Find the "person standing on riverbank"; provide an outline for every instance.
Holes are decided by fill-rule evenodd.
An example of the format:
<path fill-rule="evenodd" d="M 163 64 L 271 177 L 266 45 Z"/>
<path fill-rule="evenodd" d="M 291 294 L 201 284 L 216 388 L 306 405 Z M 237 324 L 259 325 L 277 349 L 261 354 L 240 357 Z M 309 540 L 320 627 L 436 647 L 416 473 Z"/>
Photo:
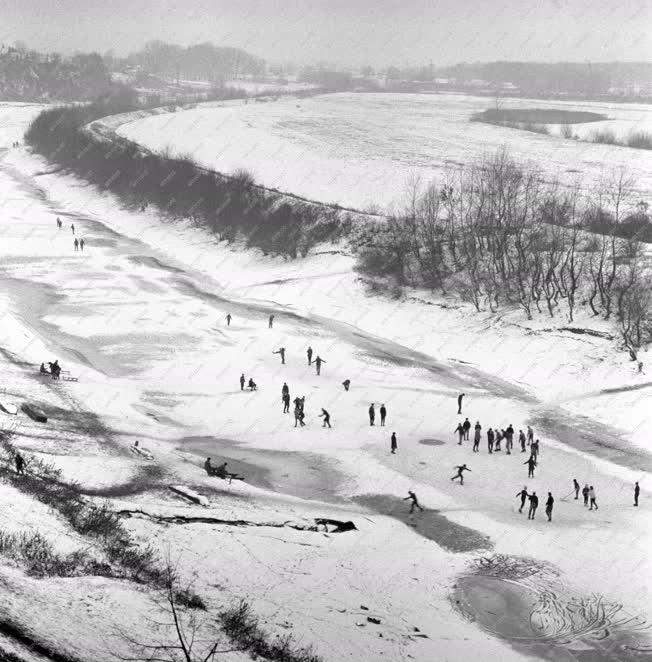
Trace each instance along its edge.
<path fill-rule="evenodd" d="M 74 245 L 74 250 L 76 253 L 79 249 L 79 242 L 77 238 L 75 238 L 73 243 Z"/>
<path fill-rule="evenodd" d="M 227 325 L 228 326 L 230 326 L 231 321 L 232 317 L 230 313 L 228 313 L 226 317 Z"/>
<path fill-rule="evenodd" d="M 387 411 L 385 406 L 386 405 L 382 404 L 379 411 L 380 411 L 380 425 L 385 427 L 385 423 Z"/>
<path fill-rule="evenodd" d="M 372 403 L 369 407 L 368 411 L 370 426 L 374 426 L 375 422 L 375 412 L 374 403 Z"/>
<path fill-rule="evenodd" d="M 246 380 L 244 373 L 242 373 L 240 377 L 240 383 L 241 391 L 244 391 Z"/>
<path fill-rule="evenodd" d="M 396 434 L 394 431 L 391 436 L 391 453 L 395 455 L 397 448 L 397 439 Z"/>
<path fill-rule="evenodd" d="M 311 347 L 309 346 L 307 350 L 307 354 L 308 364 L 310 366 L 312 365 L 312 361 L 313 351 Z"/>
<path fill-rule="evenodd" d="M 634 506 L 638 508 L 638 503 L 639 499 L 640 489 L 638 481 L 635 483 L 634 494 Z"/>
<path fill-rule="evenodd" d="M 462 394 L 459 394 L 457 399 L 458 405 L 458 415 L 462 414 L 462 402 L 465 395 L 465 393 L 460 393 Z"/>

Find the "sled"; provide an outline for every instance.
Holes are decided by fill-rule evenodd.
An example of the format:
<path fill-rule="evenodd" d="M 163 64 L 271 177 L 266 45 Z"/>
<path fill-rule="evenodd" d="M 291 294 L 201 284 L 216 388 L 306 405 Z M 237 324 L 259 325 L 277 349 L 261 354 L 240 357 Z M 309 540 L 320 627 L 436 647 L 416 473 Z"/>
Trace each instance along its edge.
<path fill-rule="evenodd" d="M 46 423 L 48 419 L 46 415 L 40 410 L 35 406 L 28 403 L 21 404 L 21 410 L 28 416 L 33 420 L 37 422 Z"/>
<path fill-rule="evenodd" d="M 2 401 L 0 401 L 0 410 L 1 410 L 6 413 L 12 415 L 17 415 L 18 411 L 17 407 L 6 402 Z"/>
<path fill-rule="evenodd" d="M 61 379 L 64 381 L 78 382 L 78 378 L 71 375 L 69 371 L 61 371 Z"/>

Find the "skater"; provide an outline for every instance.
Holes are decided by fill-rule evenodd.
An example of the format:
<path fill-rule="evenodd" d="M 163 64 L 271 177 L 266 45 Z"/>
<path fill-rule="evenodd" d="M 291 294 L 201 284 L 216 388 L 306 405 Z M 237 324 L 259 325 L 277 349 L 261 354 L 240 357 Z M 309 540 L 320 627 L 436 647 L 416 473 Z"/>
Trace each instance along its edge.
<path fill-rule="evenodd" d="M 466 394 L 462 393 L 460 394 L 459 394 L 457 399 L 458 405 L 458 415 L 461 415 L 462 413 L 462 404 L 463 398 L 465 395 Z"/>
<path fill-rule="evenodd" d="M 228 326 L 230 326 L 231 321 L 232 317 L 230 313 L 228 313 L 226 317 L 227 325 Z"/>
<path fill-rule="evenodd" d="M 503 432 L 499 428 L 495 428 L 495 438 L 494 451 L 501 451 L 501 442 L 503 438 Z"/>
<path fill-rule="evenodd" d="M 539 439 L 535 439 L 537 440 L 533 442 L 531 446 L 531 452 L 535 459 L 535 460 L 538 459 L 538 455 L 540 451 L 539 444 Z"/>
<path fill-rule="evenodd" d="M 473 452 L 479 452 L 479 446 L 481 438 L 481 430 L 482 428 L 478 420 L 474 428 L 475 432 L 474 437 Z"/>
<path fill-rule="evenodd" d="M 513 441 L 514 429 L 511 423 L 505 432 L 506 444 L 506 448 L 507 454 L 511 454 L 511 450 L 513 446 Z"/>
<path fill-rule="evenodd" d="M 574 477 L 573 481 L 575 496 L 575 500 L 579 500 L 580 485 L 576 479 Z"/>
<path fill-rule="evenodd" d="M 374 426 L 375 422 L 375 412 L 374 403 L 372 403 L 369 407 L 368 411 L 370 426 Z"/>
<path fill-rule="evenodd" d="M 73 236 L 75 233 L 75 228 L 74 224 L 71 224 L 71 229 Z"/>
<path fill-rule="evenodd" d="M 518 512 L 521 513 L 526 501 L 527 497 L 528 497 L 527 488 L 528 487 L 524 486 L 523 489 L 518 492 L 517 492 L 516 496 L 521 498 L 521 502 L 520 507 Z"/>
<path fill-rule="evenodd" d="M 77 238 L 75 238 L 74 241 L 74 249 L 76 253 L 79 249 L 79 242 Z"/>
<path fill-rule="evenodd" d="M 588 484 L 585 484 L 584 488 L 582 490 L 583 499 L 584 503 L 584 507 L 589 505 L 589 488 Z"/>
<path fill-rule="evenodd" d="M 289 393 L 287 393 L 282 395 L 282 400 L 284 404 L 283 413 L 289 413 L 290 403 L 290 397 Z"/>
<path fill-rule="evenodd" d="M 282 347 L 278 350 L 273 352 L 273 354 L 279 354 L 281 358 L 281 363 L 284 364 L 285 364 L 285 349 L 286 348 Z"/>
<path fill-rule="evenodd" d="M 240 383 L 241 391 L 245 390 L 244 389 L 245 383 L 246 381 L 244 373 L 240 375 Z"/>
<path fill-rule="evenodd" d="M 534 475 L 534 469 L 536 466 L 536 460 L 532 454 L 529 459 L 524 463 L 522 464 L 527 464 L 528 466 L 528 477 L 533 479 Z"/>
<path fill-rule="evenodd" d="M 391 436 L 391 453 L 395 455 L 397 448 L 397 439 L 396 434 L 394 431 Z"/>
<path fill-rule="evenodd" d="M 634 506 L 638 508 L 638 503 L 640 491 L 640 489 L 638 481 L 635 483 L 634 494 Z"/>
<path fill-rule="evenodd" d="M 494 432 L 492 428 L 489 428 L 487 432 L 487 436 L 488 450 L 489 454 L 493 453 L 494 442 L 495 436 Z"/>
<path fill-rule="evenodd" d="M 598 508 L 595 491 L 593 486 L 590 486 L 589 491 L 590 510 L 596 509 L 597 510 Z"/>
<path fill-rule="evenodd" d="M 250 378 L 248 382 L 248 387 L 251 391 L 255 391 L 257 390 L 257 386 L 255 382 L 254 382 L 252 378 Z"/>
<path fill-rule="evenodd" d="M 301 397 L 303 398 L 297 397 L 295 398 L 293 402 L 296 408 L 301 409 L 299 410 L 303 411 L 305 400 L 305 396 Z"/>
<path fill-rule="evenodd" d="M 325 427 L 328 426 L 328 428 L 331 428 L 330 421 L 330 416 L 328 412 L 324 409 L 322 407 L 322 414 L 319 415 L 319 417 L 323 417 L 323 426 L 321 427 Z"/>
<path fill-rule="evenodd" d="M 299 423 L 302 428 L 306 425 L 304 421 L 305 415 L 302 407 L 300 404 L 296 404 L 296 399 L 295 402 L 295 407 L 294 411 L 295 423 L 295 429 Z"/>
<path fill-rule="evenodd" d="M 529 424 L 527 427 L 527 445 L 530 446 L 534 438 L 533 431 L 532 427 Z"/>
<path fill-rule="evenodd" d="M 81 252 L 85 251 L 84 250 L 85 242 L 83 238 L 81 238 L 79 244 Z"/>
<path fill-rule="evenodd" d="M 14 459 L 16 468 L 16 473 L 19 474 L 24 474 L 24 471 L 25 461 L 22 455 L 18 452 L 17 452 Z"/>
<path fill-rule="evenodd" d="M 385 406 L 386 405 L 382 404 L 379 411 L 380 411 L 380 416 L 381 420 L 380 424 L 381 426 L 385 426 L 386 415 L 387 411 Z"/>
<path fill-rule="evenodd" d="M 471 424 L 468 418 L 466 418 L 463 424 L 464 434 L 464 439 L 467 440 L 469 439 L 469 433 L 471 426 Z"/>
<path fill-rule="evenodd" d="M 538 507 L 538 498 L 535 491 L 531 495 L 527 495 L 530 502 L 528 514 L 528 519 L 534 520 L 537 507 Z"/>
<path fill-rule="evenodd" d="M 269 317 L 268 324 L 268 328 L 273 328 L 274 315 L 272 313 Z"/>
<path fill-rule="evenodd" d="M 454 432 L 458 433 L 458 445 L 462 445 L 462 443 L 464 436 L 464 429 L 462 423 L 458 423 L 458 425 Z"/>
<path fill-rule="evenodd" d="M 452 477 L 450 481 L 453 481 L 458 478 L 460 478 L 460 484 L 463 485 L 463 472 L 466 471 L 472 472 L 471 471 L 465 464 L 461 465 L 456 466 L 457 470 L 457 474 Z"/>
<path fill-rule="evenodd" d="M 519 440 L 521 448 L 521 453 L 526 452 L 526 438 L 525 433 L 521 430 L 519 430 Z"/>
<path fill-rule="evenodd" d="M 349 391 L 350 384 L 350 380 L 348 379 L 347 379 L 343 381 L 342 384 L 347 392 Z"/>
<path fill-rule="evenodd" d="M 409 490 L 408 492 L 408 496 L 402 500 L 411 500 L 411 505 L 409 513 L 411 515 L 416 507 L 422 512 L 423 508 L 419 503 L 416 495 L 413 491 Z"/>
<path fill-rule="evenodd" d="M 326 361 L 324 360 L 318 355 L 315 360 L 316 370 L 316 374 L 320 376 L 321 367 L 322 363 L 326 363 Z"/>
<path fill-rule="evenodd" d="M 312 359 L 313 351 L 311 347 L 309 346 L 307 350 L 308 365 L 311 366 L 312 364 Z"/>
<path fill-rule="evenodd" d="M 548 517 L 548 521 L 550 522 L 552 518 L 552 512 L 554 503 L 554 499 L 551 493 L 552 492 L 548 492 L 548 497 L 546 501 L 546 506 L 545 513 Z"/>

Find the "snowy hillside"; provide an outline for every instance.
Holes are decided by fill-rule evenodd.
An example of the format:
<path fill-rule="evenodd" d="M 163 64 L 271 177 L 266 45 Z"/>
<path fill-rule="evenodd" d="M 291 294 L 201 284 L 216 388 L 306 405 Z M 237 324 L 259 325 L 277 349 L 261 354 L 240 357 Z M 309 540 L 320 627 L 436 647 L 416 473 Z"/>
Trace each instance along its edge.
<path fill-rule="evenodd" d="M 289 262 L 228 246 L 194 224 L 164 222 L 154 210 L 136 213 L 21 148 L 10 148 L 38 109 L 0 106 L 0 193 L 4 202 L 0 223 L 0 360 L 5 378 L 3 402 L 36 401 L 51 417 L 46 425 L 0 412 L 0 422 L 24 453 L 47 459 L 122 516 L 134 539 L 178 560 L 182 576 L 206 600 L 210 615 L 244 598 L 273 634 L 292 632 L 302 646 L 311 644 L 324 660 L 528 660 L 641 660 L 652 648 L 644 629 L 650 618 L 651 472 L 649 382 L 605 337 L 573 334 L 540 321 L 524 324 L 521 316 L 484 316 L 453 300 L 396 300 L 368 293 L 353 272 L 353 257 L 341 246 L 325 246 L 306 259 Z M 158 148 L 178 134 L 201 161 L 227 171 L 254 145 L 262 183 L 298 182 L 308 198 L 341 194 L 340 202 L 361 205 L 385 186 L 389 204 L 399 192 L 394 161 L 412 154 L 423 133 L 404 145 L 400 135 L 374 138 L 396 151 L 379 155 L 349 123 L 356 161 L 342 155 L 342 123 L 327 127 L 323 118 L 345 100 L 326 97 L 308 101 L 265 104 L 162 115 L 123 126 L 122 133 Z M 25 579 L 22 567 L 0 556 L 0 575 L 11 598 L 0 606 L 0 622 L 22 623 L 34 637 L 79 660 L 108 660 L 128 648 L 119 631 L 142 637 L 151 605 L 151 589 L 129 581 L 96 577 Z M 1 529 L 38 528 L 66 551 L 85 542 L 53 510 L 31 500 L 3 478 L 0 487 L 12 509 L 0 522 Z M 511 424 L 518 430 L 532 424 L 542 449 L 534 477 L 527 479 L 526 451 L 487 453 L 485 430 Z M 292 397 L 305 396 L 306 427 L 295 427 L 294 413 L 282 413 L 281 388 L 286 381 Z M 483 427 L 479 454 L 467 440 L 459 446 L 454 430 L 464 416 Z M 208 455 L 246 477 L 231 483 L 207 476 L 201 466 Z M 541 504 L 534 522 L 518 511 L 517 493 L 525 486 L 539 494 Z M 595 486 L 599 510 L 590 511 L 572 497 L 572 479 Z M 56 359 L 80 381 L 54 381 L 38 374 L 39 363 Z M 316 518 L 354 522 L 356 530 L 341 533 L 314 529 Z M 208 498 L 208 508 L 174 496 L 168 486 L 183 485 Z M 26 660 L 40 659 L 0 628 L 0 646 L 15 647 Z M 368 407 L 387 405 L 387 426 L 369 425 Z M 325 361 L 319 376 L 305 355 L 309 345 Z M 414 491 L 425 510 L 409 515 L 408 489 Z M 556 497 L 551 523 L 542 512 L 548 491 Z M 463 462 L 471 468 L 462 485 L 450 479 Z M 257 382 L 257 391 L 240 390 L 241 373 Z M 640 508 L 632 507 L 634 481 L 642 487 Z M 152 459 L 129 450 L 137 439 Z M 424 172 L 435 172 L 444 160 L 423 163 Z M 332 429 L 322 426 L 321 409 L 330 412 Z M 397 432 L 398 452 L 390 453 L 391 432 Z M 379 176 L 356 179 L 352 172 L 367 173 L 373 168 Z M 73 240 L 84 237 L 84 251 L 75 251 Z M 457 396 L 464 392 L 463 413 L 457 414 Z M 430 112 L 432 101 L 423 99 L 419 112 Z M 285 365 L 275 352 L 286 347 Z M 40 618 L 30 618 L 36 600 Z"/>

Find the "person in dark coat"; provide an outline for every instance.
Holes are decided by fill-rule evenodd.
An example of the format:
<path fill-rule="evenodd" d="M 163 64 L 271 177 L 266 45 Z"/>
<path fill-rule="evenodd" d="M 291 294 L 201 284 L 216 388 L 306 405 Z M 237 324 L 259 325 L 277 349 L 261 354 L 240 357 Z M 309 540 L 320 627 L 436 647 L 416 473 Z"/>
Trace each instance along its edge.
<path fill-rule="evenodd" d="M 80 249 L 82 252 L 84 251 L 85 241 L 82 237 L 79 242 Z"/>
<path fill-rule="evenodd" d="M 585 484 L 584 488 L 582 490 L 583 499 L 584 503 L 584 507 L 589 505 L 589 488 L 588 484 Z"/>
<path fill-rule="evenodd" d="M 573 481 L 575 496 L 575 500 L 579 500 L 580 485 L 576 479 L 574 477 Z"/>
<path fill-rule="evenodd" d="M 226 317 L 227 325 L 228 326 L 230 326 L 230 324 L 232 317 L 229 312 Z"/>
<path fill-rule="evenodd" d="M 638 481 L 635 483 L 634 494 L 634 507 L 638 507 L 639 496 L 640 494 L 640 489 Z"/>
<path fill-rule="evenodd" d="M 554 503 L 554 499 L 551 493 L 552 492 L 548 492 L 548 497 L 546 501 L 546 506 L 545 513 L 548 517 L 548 521 L 550 522 L 552 518 L 552 512 Z"/>
<path fill-rule="evenodd" d="M 534 456 L 533 455 L 524 463 L 523 464 L 528 464 L 528 477 L 533 479 L 534 475 L 534 469 L 536 466 L 536 460 Z"/>
<path fill-rule="evenodd" d="M 246 380 L 244 373 L 240 375 L 240 383 L 241 391 L 243 391 L 245 386 Z"/>
<path fill-rule="evenodd" d="M 451 478 L 451 482 L 458 478 L 460 479 L 460 484 L 463 485 L 463 472 L 466 471 L 471 471 L 465 464 L 461 465 L 459 465 L 456 467 L 458 471 L 456 475 L 455 475 Z"/>
<path fill-rule="evenodd" d="M 468 418 L 466 418 L 463 424 L 464 434 L 464 439 L 467 440 L 469 439 L 469 433 L 471 426 L 471 424 Z"/>
<path fill-rule="evenodd" d="M 495 437 L 494 432 L 492 428 L 489 428 L 487 432 L 487 436 L 488 450 L 489 454 L 493 454 L 494 441 Z"/>
<path fill-rule="evenodd" d="M 477 421 L 474 428 L 474 437 L 473 452 L 479 452 L 479 446 L 481 438 L 481 431 L 482 427 L 478 421 Z"/>
<path fill-rule="evenodd" d="M 313 352 L 312 348 L 309 346 L 307 350 L 307 355 L 308 363 L 309 367 L 312 363 L 312 360 Z"/>
<path fill-rule="evenodd" d="M 466 394 L 463 393 L 459 394 L 457 399 L 458 405 L 458 415 L 462 414 L 462 404 L 463 398 L 465 395 Z"/>
<path fill-rule="evenodd" d="M 326 427 L 331 428 L 330 421 L 330 415 L 326 410 L 322 408 L 322 412 L 319 416 L 319 417 L 323 417 L 323 426 L 321 427 Z"/>
<path fill-rule="evenodd" d="M 521 513 L 526 501 L 527 497 L 528 497 L 527 488 L 528 487 L 524 486 L 523 489 L 518 492 L 517 492 L 516 496 L 521 498 L 521 502 L 520 507 L 518 512 Z"/>
<path fill-rule="evenodd" d="M 369 407 L 368 411 L 370 426 L 374 426 L 375 422 L 375 410 L 373 402 Z"/>
<path fill-rule="evenodd" d="M 257 386 L 253 379 L 251 377 L 248 382 L 248 387 L 251 391 L 255 391 L 257 390 Z"/>
<path fill-rule="evenodd" d="M 17 474 L 24 474 L 24 471 L 25 461 L 22 455 L 18 452 L 17 452 L 14 459 L 15 463 L 16 471 Z"/>
<path fill-rule="evenodd" d="M 462 423 L 459 423 L 454 431 L 458 434 L 458 445 L 462 445 L 463 440 L 464 436 L 464 429 Z"/>
<path fill-rule="evenodd" d="M 350 382 L 351 383 L 349 379 L 347 379 L 342 382 L 342 384 L 346 390 L 344 391 L 349 391 L 350 386 Z"/>
<path fill-rule="evenodd" d="M 380 424 L 381 426 L 385 426 L 386 415 L 387 411 L 385 406 L 386 405 L 382 404 L 379 411 L 380 411 L 380 417 L 381 421 Z"/>
<path fill-rule="evenodd" d="M 272 313 L 269 317 L 268 324 L 268 328 L 273 328 L 274 315 Z"/>
<path fill-rule="evenodd" d="M 320 376 L 321 367 L 323 363 L 327 362 L 324 360 L 318 355 L 315 360 L 316 370 L 316 374 Z"/>
<path fill-rule="evenodd" d="M 397 439 L 396 434 L 394 431 L 391 436 L 391 453 L 394 455 L 397 449 Z"/>
<path fill-rule="evenodd" d="M 409 490 L 408 492 L 408 496 L 402 500 L 411 500 L 411 505 L 409 513 L 411 515 L 416 507 L 422 512 L 423 508 L 418 502 L 416 495 L 413 491 Z"/>
<path fill-rule="evenodd" d="M 521 452 L 526 452 L 526 438 L 525 434 L 523 430 L 519 430 L 519 440 L 521 448 Z"/>
<path fill-rule="evenodd" d="M 285 364 L 285 349 L 286 348 L 282 347 L 278 350 L 273 352 L 273 354 L 280 354 L 282 364 Z"/>
<path fill-rule="evenodd" d="M 289 413 L 290 403 L 290 397 L 289 393 L 285 393 L 287 394 L 282 395 L 282 400 L 284 405 L 283 412 L 284 413 Z"/>

